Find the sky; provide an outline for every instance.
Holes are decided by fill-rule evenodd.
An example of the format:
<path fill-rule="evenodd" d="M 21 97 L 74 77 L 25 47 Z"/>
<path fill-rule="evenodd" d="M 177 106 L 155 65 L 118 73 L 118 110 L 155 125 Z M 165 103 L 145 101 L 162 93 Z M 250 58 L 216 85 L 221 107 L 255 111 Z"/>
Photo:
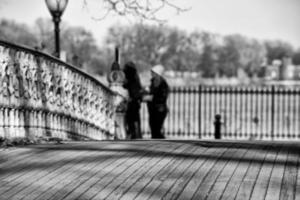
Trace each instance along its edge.
<path fill-rule="evenodd" d="M 197 30 L 203 30 L 223 35 L 232 34 L 241 34 L 251 38 L 256 38 L 260 40 L 271 39 L 269 40 L 279 39 L 288 42 L 296 48 L 300 48 L 300 0 L 184 0 L 169 0 L 190 9 L 178 15 L 175 12 L 168 9 L 162 10 L 161 17 L 167 20 L 167 24 L 189 32 Z M 87 0 L 90 4 L 87 9 L 83 7 L 83 0 L 69 0 L 68 5 L 62 17 L 63 21 L 72 26 L 82 26 L 91 31 L 99 44 L 102 44 L 103 39 L 106 34 L 109 27 L 117 23 L 128 23 L 128 19 L 124 20 L 125 17 L 109 16 L 102 20 L 94 20 L 104 10 L 100 9 L 101 4 L 97 4 L 102 0 Z M 11 19 L 17 22 L 32 25 L 38 17 L 47 18 L 51 17 L 44 0 L 0 0 L 0 19 Z"/>

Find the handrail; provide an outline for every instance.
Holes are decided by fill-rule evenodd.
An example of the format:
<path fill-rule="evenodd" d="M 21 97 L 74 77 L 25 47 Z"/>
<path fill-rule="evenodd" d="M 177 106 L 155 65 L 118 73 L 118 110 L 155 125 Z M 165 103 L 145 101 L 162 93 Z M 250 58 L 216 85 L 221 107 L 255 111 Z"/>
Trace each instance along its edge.
<path fill-rule="evenodd" d="M 13 44 L 0 40 L 0 137 L 10 138 L 19 137 L 31 137 L 48 136 L 57 137 L 65 139 L 79 137 L 94 139 L 108 139 L 113 137 L 115 129 L 115 101 L 117 94 L 99 81 L 88 74 L 78 69 L 73 66 L 44 53 L 25 47 Z"/>
<path fill-rule="evenodd" d="M 62 61 L 63 60 L 57 59 L 57 58 L 53 56 L 40 51 L 35 50 L 30 48 L 23 45 L 18 45 L 1 40 L 0 41 L 0 46 L 5 46 L 9 48 L 12 48 L 31 53 L 34 55 L 43 57 L 46 59 L 53 60 L 51 61 L 56 62 L 67 67 L 75 72 L 82 74 L 82 75 L 87 77 L 91 80 L 94 81 L 109 92 L 113 94 L 115 94 L 115 92 L 110 89 L 105 85 L 89 74 L 70 64 Z"/>

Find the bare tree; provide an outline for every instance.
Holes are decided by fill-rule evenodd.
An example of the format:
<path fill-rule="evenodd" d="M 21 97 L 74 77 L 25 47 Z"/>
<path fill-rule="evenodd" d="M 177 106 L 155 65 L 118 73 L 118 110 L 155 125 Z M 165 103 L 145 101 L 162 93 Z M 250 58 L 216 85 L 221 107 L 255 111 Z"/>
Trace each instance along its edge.
<path fill-rule="evenodd" d="M 175 0 L 93 0 L 97 2 L 100 8 L 104 10 L 100 17 L 97 17 L 97 19 L 101 20 L 114 13 L 120 16 L 132 17 L 136 17 L 140 19 L 153 21 L 160 22 L 165 22 L 165 20 L 159 16 L 159 12 L 165 9 L 172 10 L 178 14 L 185 11 L 189 10 L 189 8 L 185 8 L 175 3 Z M 92 0 L 84 0 L 84 6 L 89 9 Z"/>

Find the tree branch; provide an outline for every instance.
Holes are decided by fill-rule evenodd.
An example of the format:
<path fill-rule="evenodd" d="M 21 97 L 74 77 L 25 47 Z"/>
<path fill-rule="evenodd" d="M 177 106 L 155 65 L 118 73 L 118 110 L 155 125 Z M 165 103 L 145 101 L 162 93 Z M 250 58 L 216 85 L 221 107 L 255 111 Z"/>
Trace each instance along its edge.
<path fill-rule="evenodd" d="M 134 17 L 139 19 L 152 21 L 159 22 L 165 22 L 166 20 L 167 19 L 163 19 L 158 16 L 159 12 L 164 10 L 165 9 L 169 9 L 173 10 L 178 14 L 185 12 L 189 10 L 189 8 L 183 8 L 172 2 L 175 0 L 119 0 L 97 0 L 100 5 L 101 1 L 105 7 L 101 8 L 105 10 L 105 14 L 101 17 L 93 18 L 96 19 L 101 20 L 105 19 L 109 15 L 113 13 L 119 15 L 119 16 Z M 88 0 L 83 0 L 84 4 L 84 7 L 88 8 L 89 6 Z"/>

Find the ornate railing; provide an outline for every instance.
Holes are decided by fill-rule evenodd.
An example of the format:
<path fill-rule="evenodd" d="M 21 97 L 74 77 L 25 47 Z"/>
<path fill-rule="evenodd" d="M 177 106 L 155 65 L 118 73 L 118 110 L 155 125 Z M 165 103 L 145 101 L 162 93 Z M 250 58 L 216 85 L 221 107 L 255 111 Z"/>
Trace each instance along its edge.
<path fill-rule="evenodd" d="M 114 135 L 115 127 L 115 119 L 114 121 L 115 108 L 114 104 L 117 94 L 113 92 L 94 78 L 83 72 L 51 56 L 26 48 L 0 41 L 0 137 L 10 138 L 21 137 L 34 137 L 45 136 L 58 137 L 63 139 L 74 138 L 109 139 Z"/>

